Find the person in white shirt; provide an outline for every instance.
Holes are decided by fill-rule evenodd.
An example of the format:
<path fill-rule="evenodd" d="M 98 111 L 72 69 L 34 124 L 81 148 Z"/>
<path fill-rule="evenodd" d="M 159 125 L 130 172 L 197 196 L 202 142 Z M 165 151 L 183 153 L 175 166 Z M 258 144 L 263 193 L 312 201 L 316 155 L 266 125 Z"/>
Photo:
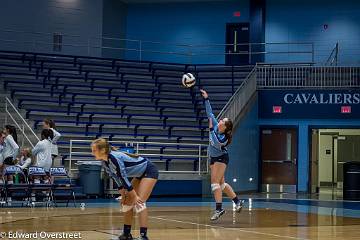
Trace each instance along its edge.
<path fill-rule="evenodd" d="M 4 131 L 3 130 L 0 134 L 0 168 L 3 164 L 3 156 L 4 142 L 6 135 Z M 0 173 L 1 175 L 1 171 Z"/>
<path fill-rule="evenodd" d="M 10 125 L 6 125 L 4 131 L 2 132 L 6 135 L 5 136 L 3 144 L 2 155 L 3 166 L 1 167 L 5 168 L 8 166 L 14 165 L 15 163 L 14 159 L 15 160 L 19 152 L 19 147 L 17 143 L 17 138 L 16 129 L 14 126 Z M 13 184 L 13 177 L 8 175 L 7 180 L 7 184 Z M 8 204 L 11 205 L 11 195 L 8 195 L 7 200 Z"/>
<path fill-rule="evenodd" d="M 23 148 L 21 152 L 21 156 L 18 160 L 17 167 L 18 165 L 21 169 L 26 171 L 32 164 L 33 162 L 31 156 L 32 158 L 31 150 L 28 148 Z"/>
<path fill-rule="evenodd" d="M 19 147 L 17 143 L 17 136 L 15 127 L 10 125 L 6 125 L 4 131 L 4 132 L 6 136 L 4 140 L 2 153 L 3 157 L 3 161 L 4 167 L 8 166 L 9 165 L 14 165 L 14 161 L 16 158 L 19 152 Z"/>
<path fill-rule="evenodd" d="M 3 156 L 4 142 L 6 136 L 5 132 L 2 131 L 0 134 L 0 184 L 3 184 L 2 173 L 3 175 L 3 164 L 4 160 Z"/>
<path fill-rule="evenodd" d="M 61 136 L 61 134 L 56 130 L 56 126 L 54 121 L 50 119 L 44 119 L 43 122 L 43 129 L 48 129 L 52 130 L 53 134 L 53 137 L 51 141 L 52 143 L 52 150 L 51 148 L 52 160 L 53 160 L 57 157 L 59 153 L 58 154 L 58 149 L 57 142 Z"/>
<path fill-rule="evenodd" d="M 41 135 L 41 139 L 32 150 L 32 155 L 36 158 L 36 162 L 35 166 L 44 168 L 45 172 L 49 172 L 52 165 L 52 157 L 51 155 L 52 145 L 51 141 L 53 137 L 53 133 L 52 130 L 48 129 L 43 129 Z"/>

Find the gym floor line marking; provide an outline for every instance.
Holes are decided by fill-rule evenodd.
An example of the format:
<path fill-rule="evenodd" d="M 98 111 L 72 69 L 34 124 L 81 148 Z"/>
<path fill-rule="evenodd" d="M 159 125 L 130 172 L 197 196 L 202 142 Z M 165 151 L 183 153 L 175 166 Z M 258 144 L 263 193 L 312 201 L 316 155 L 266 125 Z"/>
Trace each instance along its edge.
<path fill-rule="evenodd" d="M 26 221 L 38 219 L 41 217 L 31 217 L 29 218 L 21 219 L 13 220 L 2 222 L 0 222 L 1 225 L 3 225 L 11 223 L 19 222 L 24 221 Z"/>
<path fill-rule="evenodd" d="M 151 218 L 156 219 L 164 221 L 169 221 L 187 224 L 202 226 L 206 227 L 219 228 L 228 230 L 239 231 L 247 233 L 251 233 L 261 235 L 263 235 L 275 237 L 293 239 L 304 240 L 308 240 L 305 238 L 300 238 L 288 236 L 284 236 L 275 234 L 265 233 L 254 231 L 247 230 L 235 228 L 229 228 L 221 226 L 212 225 L 206 224 L 197 223 L 186 221 L 182 221 L 173 219 L 169 219 L 157 217 L 148 216 Z"/>
<path fill-rule="evenodd" d="M 94 213 L 84 213 L 77 215 L 77 213 L 76 213 L 61 215 L 46 216 L 46 218 L 50 218 L 65 217 L 80 217 L 86 215 L 94 215 L 104 213 L 102 212 L 96 212 Z M 16 222 L 25 221 L 36 220 L 34 219 L 45 218 L 42 216 L 35 216 L 37 217 L 32 217 L 21 219 L 12 220 L 3 222 L 0 222 L 1 225 L 3 225 Z M 20 213 L 22 212 L 17 212 Z"/>
<path fill-rule="evenodd" d="M 104 231 L 98 230 L 92 230 L 92 231 L 105 234 L 114 236 L 118 236 L 118 234 L 108 233 L 110 232 L 104 232 L 105 230 Z"/>

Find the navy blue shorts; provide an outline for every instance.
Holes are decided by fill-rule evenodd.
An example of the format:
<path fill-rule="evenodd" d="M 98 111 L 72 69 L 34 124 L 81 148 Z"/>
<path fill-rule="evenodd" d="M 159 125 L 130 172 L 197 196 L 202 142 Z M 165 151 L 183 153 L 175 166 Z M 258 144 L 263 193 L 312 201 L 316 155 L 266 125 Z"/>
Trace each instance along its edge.
<path fill-rule="evenodd" d="M 147 166 L 145 171 L 141 177 L 137 177 L 137 179 L 147 178 L 158 179 L 159 173 L 158 169 L 157 168 L 152 162 L 148 161 Z"/>
<path fill-rule="evenodd" d="M 229 160 L 229 156 L 227 153 L 220 156 L 216 157 L 211 157 L 210 160 L 210 165 L 212 165 L 216 162 L 224 163 L 224 164 L 228 165 Z"/>

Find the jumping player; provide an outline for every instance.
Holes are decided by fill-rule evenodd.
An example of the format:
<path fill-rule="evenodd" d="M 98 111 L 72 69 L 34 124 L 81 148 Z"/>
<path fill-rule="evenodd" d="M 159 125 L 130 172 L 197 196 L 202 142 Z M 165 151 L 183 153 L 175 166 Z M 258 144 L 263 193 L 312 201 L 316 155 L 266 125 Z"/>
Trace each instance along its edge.
<path fill-rule="evenodd" d="M 222 191 L 235 203 L 235 211 L 240 212 L 243 206 L 243 201 L 240 201 L 229 184 L 225 182 L 225 177 L 224 179 L 225 172 L 229 159 L 227 147 L 232 141 L 232 136 L 233 124 L 231 120 L 227 118 L 223 118 L 218 122 L 213 114 L 208 95 L 206 91 L 201 89 L 201 93 L 204 99 L 207 116 L 209 120 L 209 127 L 210 131 L 209 136 L 210 144 L 209 142 L 208 152 L 210 159 L 211 181 L 211 189 L 214 195 L 216 203 L 216 210 L 211 218 L 212 222 L 218 219 L 226 212 L 222 207 Z"/>

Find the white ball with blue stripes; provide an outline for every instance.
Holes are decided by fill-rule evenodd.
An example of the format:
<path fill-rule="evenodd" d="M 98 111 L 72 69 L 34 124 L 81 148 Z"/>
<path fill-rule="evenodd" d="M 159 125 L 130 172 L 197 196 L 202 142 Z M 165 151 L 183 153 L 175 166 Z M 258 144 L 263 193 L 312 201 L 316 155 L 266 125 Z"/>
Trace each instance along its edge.
<path fill-rule="evenodd" d="M 194 86 L 196 82 L 196 80 L 192 73 L 187 73 L 183 75 L 182 80 L 182 85 L 187 88 L 190 88 Z"/>

